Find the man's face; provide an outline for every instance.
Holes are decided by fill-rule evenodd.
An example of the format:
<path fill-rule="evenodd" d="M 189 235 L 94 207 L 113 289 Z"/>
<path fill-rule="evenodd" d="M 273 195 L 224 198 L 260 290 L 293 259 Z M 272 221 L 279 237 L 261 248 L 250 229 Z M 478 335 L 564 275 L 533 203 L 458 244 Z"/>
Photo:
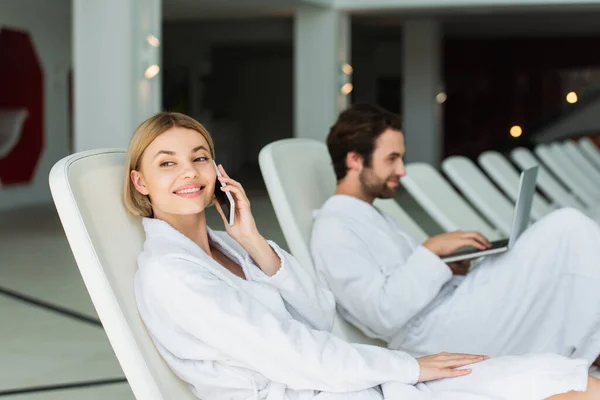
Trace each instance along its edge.
<path fill-rule="evenodd" d="M 406 175 L 403 159 L 405 153 L 404 140 L 402 132 L 389 128 L 381 134 L 376 141 L 371 160 L 370 166 L 363 168 L 359 175 L 359 177 L 364 193 L 373 198 L 390 198 L 394 196 L 396 188 L 399 186 L 399 179 Z"/>

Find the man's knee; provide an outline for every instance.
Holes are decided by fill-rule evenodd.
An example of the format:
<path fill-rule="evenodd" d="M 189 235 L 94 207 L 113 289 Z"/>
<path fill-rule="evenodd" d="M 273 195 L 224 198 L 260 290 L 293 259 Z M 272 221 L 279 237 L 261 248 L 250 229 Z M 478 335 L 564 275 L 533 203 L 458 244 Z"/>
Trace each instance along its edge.
<path fill-rule="evenodd" d="M 554 211 L 549 214 L 540 221 L 552 225 L 548 228 L 553 228 L 557 230 L 557 232 L 563 231 L 573 227 L 576 228 L 595 223 L 590 218 L 575 208 L 566 207 Z"/>

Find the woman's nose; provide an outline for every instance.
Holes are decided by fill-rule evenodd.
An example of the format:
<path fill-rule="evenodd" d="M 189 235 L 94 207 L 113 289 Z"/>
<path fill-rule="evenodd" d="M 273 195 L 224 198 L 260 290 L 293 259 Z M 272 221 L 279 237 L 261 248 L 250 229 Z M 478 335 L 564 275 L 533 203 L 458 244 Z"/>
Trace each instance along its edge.
<path fill-rule="evenodd" d="M 198 177 L 198 173 L 193 164 L 191 163 L 184 165 L 183 177 L 185 178 L 189 178 L 189 179 Z"/>

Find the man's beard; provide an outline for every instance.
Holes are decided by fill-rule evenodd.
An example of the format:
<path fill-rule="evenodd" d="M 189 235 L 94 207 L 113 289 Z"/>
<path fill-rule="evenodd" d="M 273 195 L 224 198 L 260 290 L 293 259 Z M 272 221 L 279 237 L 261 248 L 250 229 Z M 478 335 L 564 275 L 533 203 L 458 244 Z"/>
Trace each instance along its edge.
<path fill-rule="evenodd" d="M 374 198 L 387 199 L 395 197 L 395 189 L 388 186 L 387 181 L 390 179 L 398 179 L 398 176 L 390 176 L 383 180 L 382 180 L 375 176 L 371 169 L 365 168 L 360 172 L 359 178 L 363 192 L 368 196 Z"/>

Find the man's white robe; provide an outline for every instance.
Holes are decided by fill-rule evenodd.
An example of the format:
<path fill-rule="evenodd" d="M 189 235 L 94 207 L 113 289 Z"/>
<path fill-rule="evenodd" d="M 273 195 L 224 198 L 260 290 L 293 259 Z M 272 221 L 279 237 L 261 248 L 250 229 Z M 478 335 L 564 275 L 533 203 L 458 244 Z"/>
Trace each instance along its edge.
<path fill-rule="evenodd" d="M 587 383 L 587 364 L 585 360 L 572 360 L 554 355 L 544 355 L 496 358 L 473 366 L 473 374 L 464 377 L 415 385 L 420 375 L 419 363 L 408 354 L 379 347 L 347 343 L 329 333 L 335 314 L 335 305 L 332 293 L 316 285 L 295 259 L 274 244 L 270 244 L 281 260 L 280 270 L 272 277 L 266 276 L 242 248 L 224 232 L 209 231 L 210 244 L 241 266 L 247 279 L 243 280 L 218 264 L 193 242 L 165 222 L 153 219 L 144 219 L 146 238 L 135 279 L 135 294 L 140 314 L 161 354 L 174 372 L 189 385 L 200 399 L 337 400 L 376 400 L 387 399 L 410 400 L 440 400 L 527 399 L 536 400 L 571 390 L 585 391 Z"/>
<path fill-rule="evenodd" d="M 329 199 L 320 210 L 316 211 L 311 240 L 311 250 L 319 278 L 324 280 L 335 295 L 341 315 L 368 335 L 387 341 L 390 348 L 401 349 L 415 355 L 429 354 L 441 351 L 481 353 L 495 355 L 551 352 L 574 358 L 585 358 L 590 365 L 600 354 L 600 226 L 579 212 L 571 209 L 557 210 L 530 227 L 519 239 L 513 249 L 500 255 L 488 257 L 465 277 L 453 277 L 450 269 L 442 260 L 415 240 L 391 217 L 370 204 L 350 196 L 336 195 Z"/>

